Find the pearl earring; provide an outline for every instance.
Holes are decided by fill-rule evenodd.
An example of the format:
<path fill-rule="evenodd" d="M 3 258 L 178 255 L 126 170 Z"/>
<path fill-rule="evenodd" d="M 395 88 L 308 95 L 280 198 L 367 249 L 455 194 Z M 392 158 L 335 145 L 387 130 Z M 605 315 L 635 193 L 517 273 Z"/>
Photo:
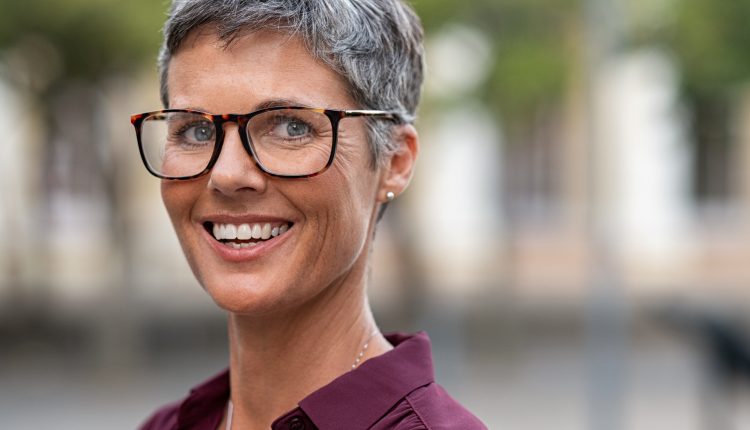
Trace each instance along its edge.
<path fill-rule="evenodd" d="M 391 191 L 388 191 L 386 194 L 386 198 L 389 203 L 395 199 L 395 193 Z"/>

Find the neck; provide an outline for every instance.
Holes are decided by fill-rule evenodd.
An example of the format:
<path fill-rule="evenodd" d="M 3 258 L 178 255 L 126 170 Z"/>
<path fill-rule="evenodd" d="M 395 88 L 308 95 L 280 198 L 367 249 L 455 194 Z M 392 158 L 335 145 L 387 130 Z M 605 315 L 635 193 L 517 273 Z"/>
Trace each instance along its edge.
<path fill-rule="evenodd" d="M 371 336 L 377 329 L 366 298 L 364 280 L 362 275 L 357 282 L 341 282 L 328 288 L 317 297 L 301 306 L 271 317 L 255 318 L 247 315 L 229 314 L 231 398 L 234 404 L 233 424 L 235 428 L 250 429 L 268 429 L 274 419 L 296 407 L 300 400 L 350 369 L 369 338 L 369 346 L 361 361 L 389 350 L 390 346 L 381 335 Z"/>

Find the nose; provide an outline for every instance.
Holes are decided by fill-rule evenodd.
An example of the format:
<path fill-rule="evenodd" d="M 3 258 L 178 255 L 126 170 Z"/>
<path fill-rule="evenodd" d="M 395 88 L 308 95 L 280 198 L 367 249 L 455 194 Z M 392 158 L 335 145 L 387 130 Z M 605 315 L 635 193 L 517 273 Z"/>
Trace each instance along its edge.
<path fill-rule="evenodd" d="M 209 173 L 208 187 L 224 195 L 231 196 L 244 191 L 264 192 L 267 186 L 268 177 L 258 168 L 252 156 L 243 146 L 238 125 L 234 123 L 224 123 L 224 141 L 218 158 Z"/>

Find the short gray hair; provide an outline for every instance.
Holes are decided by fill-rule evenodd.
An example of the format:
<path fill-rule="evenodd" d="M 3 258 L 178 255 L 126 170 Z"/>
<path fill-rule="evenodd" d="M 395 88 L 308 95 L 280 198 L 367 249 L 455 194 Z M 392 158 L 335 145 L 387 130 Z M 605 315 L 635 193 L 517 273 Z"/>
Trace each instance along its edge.
<path fill-rule="evenodd" d="M 159 55 L 159 64 L 162 103 L 168 108 L 167 78 L 170 59 L 193 29 L 206 25 L 213 25 L 219 38 L 229 44 L 243 33 L 269 29 L 286 32 L 301 38 L 312 55 L 326 64 L 343 77 L 348 84 L 350 93 L 361 109 L 378 109 L 398 112 L 402 122 L 410 123 L 414 121 L 420 97 L 423 75 L 423 32 L 418 16 L 401 0 L 173 0 L 163 31 L 164 39 Z M 395 150 L 391 135 L 391 124 L 371 119 L 369 126 L 369 139 L 374 161 L 378 163 Z"/>

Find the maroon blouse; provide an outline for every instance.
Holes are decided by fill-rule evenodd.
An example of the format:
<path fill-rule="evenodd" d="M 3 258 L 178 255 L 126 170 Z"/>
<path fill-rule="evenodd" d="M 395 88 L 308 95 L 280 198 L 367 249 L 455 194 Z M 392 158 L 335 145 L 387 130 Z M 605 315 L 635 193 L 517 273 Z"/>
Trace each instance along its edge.
<path fill-rule="evenodd" d="M 435 381 L 429 339 L 425 332 L 412 335 L 398 333 L 385 336 L 395 349 L 364 362 L 356 369 L 343 375 L 301 400 L 297 408 L 276 419 L 272 425 L 272 430 L 419 430 L 448 429 L 465 430 L 486 429 L 485 425 L 457 402 Z M 140 430 L 216 430 L 223 417 L 229 397 L 229 371 L 227 370 L 191 390 L 190 394 L 183 400 L 160 409 L 142 426 Z"/>

